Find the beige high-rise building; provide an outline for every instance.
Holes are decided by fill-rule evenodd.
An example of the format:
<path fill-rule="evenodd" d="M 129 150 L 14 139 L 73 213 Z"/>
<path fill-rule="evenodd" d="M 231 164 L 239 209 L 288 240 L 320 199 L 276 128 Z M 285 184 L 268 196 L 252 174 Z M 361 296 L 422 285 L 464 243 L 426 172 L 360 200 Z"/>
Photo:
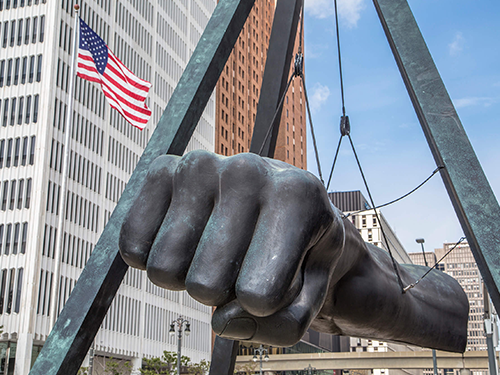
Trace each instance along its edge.
<path fill-rule="evenodd" d="M 467 242 L 462 242 L 453 250 L 438 264 L 437 268 L 443 271 L 456 279 L 461 285 L 468 297 L 470 306 L 468 330 L 467 351 L 486 350 L 486 339 L 484 335 L 484 305 L 483 285 L 479 270 L 469 246 Z M 445 243 L 441 249 L 435 249 L 435 253 L 426 253 L 426 258 L 430 268 L 433 266 L 437 260 L 441 259 L 456 243 Z M 410 257 L 415 264 L 424 265 L 422 253 L 410 253 Z"/>
<path fill-rule="evenodd" d="M 487 350 L 486 343 L 486 339 L 484 335 L 484 305 L 483 284 L 481 276 L 475 260 L 468 244 L 464 241 L 446 256 L 441 263 L 443 271 L 456 279 L 461 285 L 468 297 L 470 306 L 468 331 L 467 350 Z M 445 243 L 441 249 L 436 249 L 435 252 L 438 260 L 456 244 L 453 243 Z"/>
<path fill-rule="evenodd" d="M 475 260 L 467 242 L 462 242 L 445 257 L 435 268 L 443 271 L 457 280 L 467 295 L 469 302 L 469 315 L 467 345 L 466 351 L 487 350 L 486 338 L 484 335 L 484 306 L 483 283 Z M 443 248 L 435 249 L 434 253 L 425 253 L 429 267 L 431 267 L 445 255 L 456 243 L 444 243 Z M 415 264 L 424 265 L 423 257 L 422 253 L 410 253 L 410 257 Z M 459 374 L 459 369 L 448 369 L 439 371 L 444 374 Z M 474 374 L 487 374 L 487 371 L 478 371 L 473 371 Z M 430 370 L 425 373 L 431 373 Z"/>

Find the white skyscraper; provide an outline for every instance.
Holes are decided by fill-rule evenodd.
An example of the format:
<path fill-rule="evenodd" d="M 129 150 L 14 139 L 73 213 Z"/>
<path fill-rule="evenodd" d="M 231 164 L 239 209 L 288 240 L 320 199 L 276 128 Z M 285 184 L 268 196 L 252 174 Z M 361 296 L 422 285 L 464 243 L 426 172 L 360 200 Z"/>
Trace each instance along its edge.
<path fill-rule="evenodd" d="M 72 128 L 70 145 L 64 144 L 71 57 L 69 53 L 75 37 L 73 3 L 69 0 L 0 0 L 0 323 L 4 330 L 0 337 L 0 374 L 26 375 L 52 327 L 54 315 L 61 311 L 117 202 L 183 71 L 216 4 L 216 0 L 91 0 L 80 2 L 82 19 L 101 36 L 118 58 L 138 76 L 153 83 L 147 102 L 154 114 L 142 132 L 125 122 L 115 110 L 110 109 L 98 85 L 77 78 L 75 82 Z M 190 320 L 192 334 L 183 340 L 183 353 L 196 361 L 210 358 L 211 332 L 210 325 L 211 309 L 196 302 L 185 293 L 170 292 L 151 285 L 144 272 L 130 269 L 94 342 L 97 356 L 132 359 L 136 366 L 142 357 L 160 356 L 163 350 L 176 351 L 177 338 L 168 336 L 169 324 L 180 315 Z M 215 103 L 211 98 L 188 148 L 214 150 Z M 56 244 L 60 199 L 64 199 L 65 215 L 61 252 L 57 255 Z M 70 147 L 69 172 L 66 197 L 62 197 L 62 162 L 65 147 Z"/>

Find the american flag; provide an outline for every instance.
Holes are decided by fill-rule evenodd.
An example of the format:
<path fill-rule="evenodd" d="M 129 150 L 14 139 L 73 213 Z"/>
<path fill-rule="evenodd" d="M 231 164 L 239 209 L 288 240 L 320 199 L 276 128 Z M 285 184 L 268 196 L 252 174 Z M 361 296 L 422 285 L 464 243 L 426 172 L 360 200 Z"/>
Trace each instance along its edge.
<path fill-rule="evenodd" d="M 132 125 L 142 130 L 146 125 L 151 115 L 151 110 L 146 106 L 145 102 L 151 83 L 135 76 L 111 51 L 101 38 L 80 18 L 80 35 L 78 53 L 77 75 L 82 78 L 91 81 L 100 83 L 104 94 L 112 107 L 119 111 L 126 120 Z"/>

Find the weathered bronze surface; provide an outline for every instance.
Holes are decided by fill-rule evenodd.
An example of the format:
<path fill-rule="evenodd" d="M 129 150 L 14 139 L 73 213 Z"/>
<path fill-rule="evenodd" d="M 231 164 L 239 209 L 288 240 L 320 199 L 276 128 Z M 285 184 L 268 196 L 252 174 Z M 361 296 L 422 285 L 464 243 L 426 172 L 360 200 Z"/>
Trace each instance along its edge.
<path fill-rule="evenodd" d="M 290 346 L 299 341 L 309 326 L 320 332 L 404 342 L 430 348 L 460 352 L 465 350 L 469 307 L 466 295 L 456 280 L 436 269 L 415 288 L 403 294 L 396 279 L 389 254 L 379 248 L 365 244 L 357 230 L 348 219 L 342 219 L 339 211 L 330 204 L 326 191 L 320 181 L 310 173 L 285 163 L 251 154 L 224 157 L 204 151 L 193 151 L 182 157 L 167 155 L 160 157 L 153 163 L 145 183 L 124 222 L 120 239 L 120 251 L 126 263 L 147 270 L 148 278 L 158 286 L 174 290 L 185 290 L 199 302 L 216 307 L 211 326 L 222 337 L 279 346 Z M 399 270 L 404 283 L 408 285 L 424 273 L 425 267 L 403 264 Z"/>
<path fill-rule="evenodd" d="M 257 111 L 252 137 L 250 152 L 273 158 L 277 138 L 282 109 L 279 105 L 280 99 L 284 93 L 290 72 L 291 58 L 295 44 L 300 13 L 303 6 L 303 0 L 284 0 L 277 3 L 273 23 L 266 62 Z M 222 341 L 218 340 L 215 344 L 214 351 L 212 355 L 212 366 L 210 370 L 210 375 L 232 374 L 232 370 L 228 372 L 220 372 L 221 368 L 234 368 L 236 357 L 236 351 L 230 356 L 226 355 L 227 351 L 218 347 Z M 232 344 L 237 347 L 238 341 Z M 224 345 L 229 345 L 226 340 Z M 214 367 L 216 362 L 218 367 Z"/>
<path fill-rule="evenodd" d="M 426 45 L 406 0 L 373 0 L 399 69 L 437 165 L 442 165 L 441 175 L 457 215 L 494 304 L 500 310 L 500 207 L 482 169 Z"/>
<path fill-rule="evenodd" d="M 158 156 L 167 153 L 182 154 L 206 105 L 242 27 L 253 5 L 253 0 L 221 0 L 216 8 L 180 80 L 164 113 L 120 199 L 89 260 L 30 373 L 34 375 L 65 375 L 76 374 L 95 336 L 123 278 L 128 267 L 123 261 L 118 251 L 118 235 L 125 215 L 132 203 L 133 198 L 144 180 L 150 165 Z"/>

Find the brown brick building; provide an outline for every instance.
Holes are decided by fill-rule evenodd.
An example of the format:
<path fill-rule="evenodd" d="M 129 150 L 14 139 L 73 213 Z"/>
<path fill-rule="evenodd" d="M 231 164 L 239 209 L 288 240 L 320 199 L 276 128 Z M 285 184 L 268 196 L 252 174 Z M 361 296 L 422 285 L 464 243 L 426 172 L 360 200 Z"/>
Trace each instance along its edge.
<path fill-rule="evenodd" d="M 215 152 L 227 156 L 249 151 L 257 109 L 271 31 L 275 7 L 275 0 L 257 0 L 228 60 L 217 84 Z M 275 154 L 275 158 L 289 163 L 303 169 L 307 169 L 306 146 L 306 124 L 305 101 L 301 79 L 295 78 L 287 93 L 284 103 Z M 300 43 L 297 37 L 295 51 Z"/>

